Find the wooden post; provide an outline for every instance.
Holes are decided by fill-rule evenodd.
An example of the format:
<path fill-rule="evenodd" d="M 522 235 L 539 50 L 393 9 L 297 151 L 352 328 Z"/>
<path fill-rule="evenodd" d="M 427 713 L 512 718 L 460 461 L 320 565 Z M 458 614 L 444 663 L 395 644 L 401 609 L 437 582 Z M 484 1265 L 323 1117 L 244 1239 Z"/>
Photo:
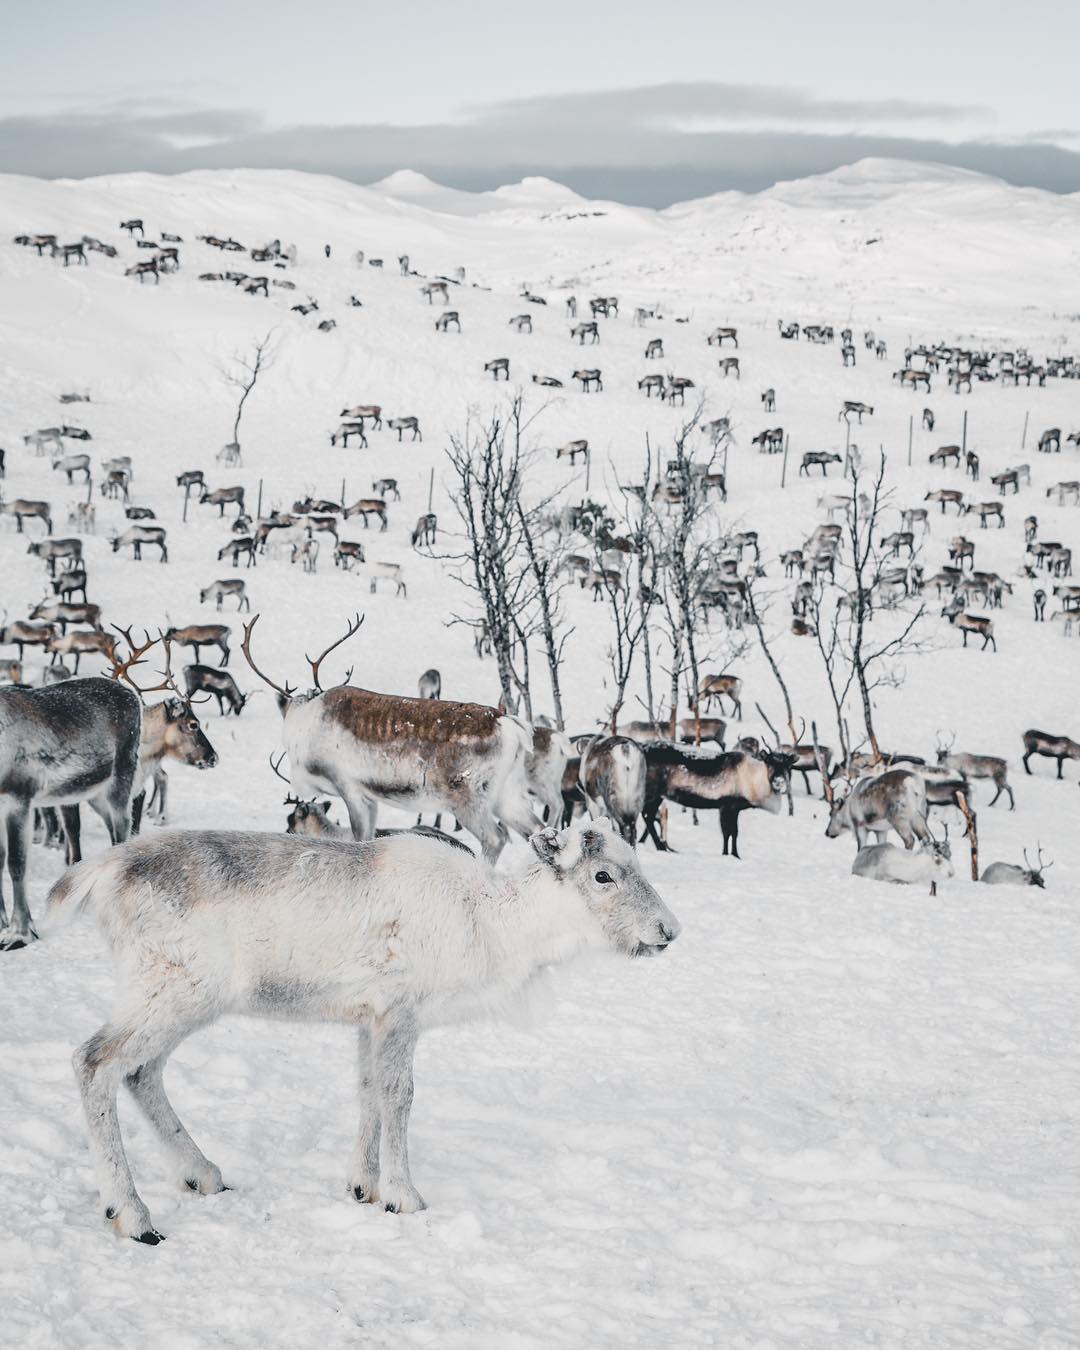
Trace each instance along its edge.
<path fill-rule="evenodd" d="M 958 806 L 966 822 L 966 834 L 969 841 L 970 851 L 971 879 L 975 881 L 979 881 L 977 820 L 975 815 L 972 811 L 965 792 L 959 791 L 956 798 Z"/>
<path fill-rule="evenodd" d="M 789 433 L 785 438 L 782 465 L 781 488 L 785 488 L 786 476 L 786 471 L 788 460 L 790 441 Z"/>
<path fill-rule="evenodd" d="M 341 485 L 341 491 L 340 502 L 344 508 L 346 501 L 346 479 L 343 477 Z"/>
<path fill-rule="evenodd" d="M 914 417 L 910 413 L 909 418 L 908 456 L 907 461 L 908 468 L 912 466 L 913 427 Z"/>
<path fill-rule="evenodd" d="M 962 431 L 962 453 L 966 453 L 967 429 L 967 411 L 965 410 L 963 414 Z"/>
<path fill-rule="evenodd" d="M 1024 421 L 1021 444 L 1021 450 L 1024 450 L 1026 446 L 1026 439 L 1028 430 L 1030 413 L 1026 410 Z"/>
<path fill-rule="evenodd" d="M 429 474 L 429 488 L 427 510 L 429 515 L 432 511 L 433 497 L 434 468 L 432 467 Z"/>
<path fill-rule="evenodd" d="M 185 484 L 185 493 L 182 516 L 182 522 L 186 524 L 187 518 L 188 506 L 191 484 Z"/>
<path fill-rule="evenodd" d="M 847 418 L 845 424 L 845 447 L 843 469 L 843 476 L 845 479 L 849 476 L 850 468 L 850 443 L 851 439 L 850 422 Z"/>
<path fill-rule="evenodd" d="M 588 496 L 590 484 L 591 470 L 591 452 L 586 449 L 586 468 L 585 491 L 586 497 Z"/>
<path fill-rule="evenodd" d="M 263 484 L 263 479 L 260 477 L 258 485 L 258 494 L 256 514 L 256 519 L 261 518 L 262 514 Z"/>

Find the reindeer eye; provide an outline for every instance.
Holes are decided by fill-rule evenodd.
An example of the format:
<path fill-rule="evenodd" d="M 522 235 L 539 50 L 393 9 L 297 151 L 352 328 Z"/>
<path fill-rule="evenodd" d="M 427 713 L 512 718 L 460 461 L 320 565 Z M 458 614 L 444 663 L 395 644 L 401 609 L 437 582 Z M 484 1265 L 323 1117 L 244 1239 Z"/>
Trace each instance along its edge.
<path fill-rule="evenodd" d="M 595 881 L 602 884 L 613 884 L 613 878 L 605 871 L 600 871 L 595 874 Z"/>

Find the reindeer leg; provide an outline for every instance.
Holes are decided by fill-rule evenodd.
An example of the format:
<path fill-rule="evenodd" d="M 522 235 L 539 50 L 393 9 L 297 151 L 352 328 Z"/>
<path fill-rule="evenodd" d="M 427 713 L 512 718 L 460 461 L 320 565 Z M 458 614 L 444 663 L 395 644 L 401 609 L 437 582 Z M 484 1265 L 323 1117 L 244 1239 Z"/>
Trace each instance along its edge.
<path fill-rule="evenodd" d="M 192 1139 L 177 1115 L 164 1089 L 163 1072 L 167 1054 L 155 1057 L 125 1075 L 124 1082 L 136 1103 L 176 1166 L 177 1181 L 182 1187 L 201 1195 L 215 1194 L 229 1189 L 222 1181 L 219 1168 L 207 1159 Z"/>
<path fill-rule="evenodd" d="M 38 936 L 32 925 L 27 901 L 25 881 L 29 830 L 29 805 L 18 803 L 6 813 L 5 826 L 8 868 L 12 884 L 12 910 L 10 923 L 0 930 L 0 951 L 10 951 L 25 947 Z"/>
<path fill-rule="evenodd" d="M 358 1030 L 358 1052 L 359 1084 L 358 1088 L 359 1128 L 349 1174 L 349 1188 L 359 1203 L 373 1203 L 378 1201 L 379 1164 L 381 1123 L 375 1075 L 375 1061 L 371 1028 L 362 1025 Z"/>
<path fill-rule="evenodd" d="M 65 841 L 65 863 L 69 866 L 81 861 L 81 820 L 79 804 L 73 804 L 63 805 L 59 808 L 62 821 Z"/>
<path fill-rule="evenodd" d="M 402 1010 L 391 1010 L 377 1020 L 373 1032 L 374 1083 L 379 1105 L 380 1129 L 379 1153 L 380 1161 L 378 1192 L 380 1201 L 388 1212 L 411 1213 L 425 1208 L 425 1202 L 412 1184 L 408 1160 L 407 1131 L 413 1096 L 413 1061 L 418 1032 L 412 1013 Z"/>

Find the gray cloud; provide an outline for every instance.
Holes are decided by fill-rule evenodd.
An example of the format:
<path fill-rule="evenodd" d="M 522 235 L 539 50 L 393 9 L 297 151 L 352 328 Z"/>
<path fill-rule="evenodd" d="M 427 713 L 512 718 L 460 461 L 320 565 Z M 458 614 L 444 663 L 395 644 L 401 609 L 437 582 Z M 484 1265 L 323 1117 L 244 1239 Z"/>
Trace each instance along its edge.
<path fill-rule="evenodd" d="M 0 119 L 0 170 L 49 177 L 74 177 L 139 170 L 171 173 L 200 168 L 286 168 L 328 173 L 364 184 L 400 168 L 412 168 L 457 188 L 488 189 L 529 174 L 548 174 L 586 195 L 653 207 L 730 188 L 755 192 L 780 180 L 823 172 L 867 156 L 933 161 L 997 175 L 1012 183 L 1063 192 L 1080 191 L 1080 153 L 1047 142 L 948 141 L 930 136 L 866 131 L 866 126 L 941 123 L 973 115 L 976 110 L 888 100 L 869 103 L 815 99 L 800 91 L 711 84 L 661 86 L 563 98 L 525 99 L 474 110 L 468 120 L 455 125 L 363 125 L 271 127 L 254 111 L 160 105 L 140 110 L 130 104 L 86 113 Z M 684 131 L 669 123 L 695 118 L 742 123 L 729 129 Z M 851 134 L 835 131 L 835 123 L 859 126 Z"/>

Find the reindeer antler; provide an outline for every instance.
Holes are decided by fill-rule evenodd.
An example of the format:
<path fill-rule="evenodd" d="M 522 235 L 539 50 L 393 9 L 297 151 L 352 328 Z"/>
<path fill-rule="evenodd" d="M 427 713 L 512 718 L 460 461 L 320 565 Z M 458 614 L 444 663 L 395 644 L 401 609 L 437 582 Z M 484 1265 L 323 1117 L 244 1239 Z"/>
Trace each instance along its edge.
<path fill-rule="evenodd" d="M 247 662 L 256 675 L 266 684 L 287 700 L 291 701 L 295 693 L 295 689 L 287 683 L 283 688 L 267 677 L 255 664 L 251 654 L 250 646 L 252 633 L 255 625 L 261 616 L 257 613 L 244 627 L 244 636 L 241 646 L 241 650 Z"/>
<path fill-rule="evenodd" d="M 816 720 L 811 722 L 812 738 L 815 760 L 821 777 L 824 795 L 831 809 L 835 794 L 833 787 L 826 771 L 824 760 L 818 741 L 818 736 L 816 726 Z"/>
<path fill-rule="evenodd" d="M 132 636 L 131 627 L 123 628 L 113 623 L 112 626 L 128 644 L 129 654 L 128 659 L 122 662 L 117 659 L 115 642 L 108 658 L 112 667 L 111 676 L 114 680 L 127 682 L 140 696 L 167 688 L 174 688 L 171 675 L 171 653 L 166 642 L 167 655 L 166 683 L 146 688 L 137 685 L 128 672 L 136 666 L 145 663 L 144 656 L 158 641 L 165 641 L 161 634 L 156 638 L 151 638 L 148 631 L 144 629 L 145 642 L 138 645 Z"/>
<path fill-rule="evenodd" d="M 354 620 L 349 621 L 346 633 L 334 642 L 314 661 L 305 654 L 305 658 L 311 667 L 315 688 L 321 691 L 322 687 L 319 678 L 319 670 L 323 661 L 334 650 L 354 635 L 359 630 L 365 618 L 357 613 Z M 351 667 L 348 674 L 351 676 Z"/>
<path fill-rule="evenodd" d="M 286 756 L 287 751 L 283 750 L 276 763 L 271 752 L 269 759 L 270 766 L 275 774 L 287 785 L 291 787 L 291 780 L 282 773 L 280 767 Z"/>

